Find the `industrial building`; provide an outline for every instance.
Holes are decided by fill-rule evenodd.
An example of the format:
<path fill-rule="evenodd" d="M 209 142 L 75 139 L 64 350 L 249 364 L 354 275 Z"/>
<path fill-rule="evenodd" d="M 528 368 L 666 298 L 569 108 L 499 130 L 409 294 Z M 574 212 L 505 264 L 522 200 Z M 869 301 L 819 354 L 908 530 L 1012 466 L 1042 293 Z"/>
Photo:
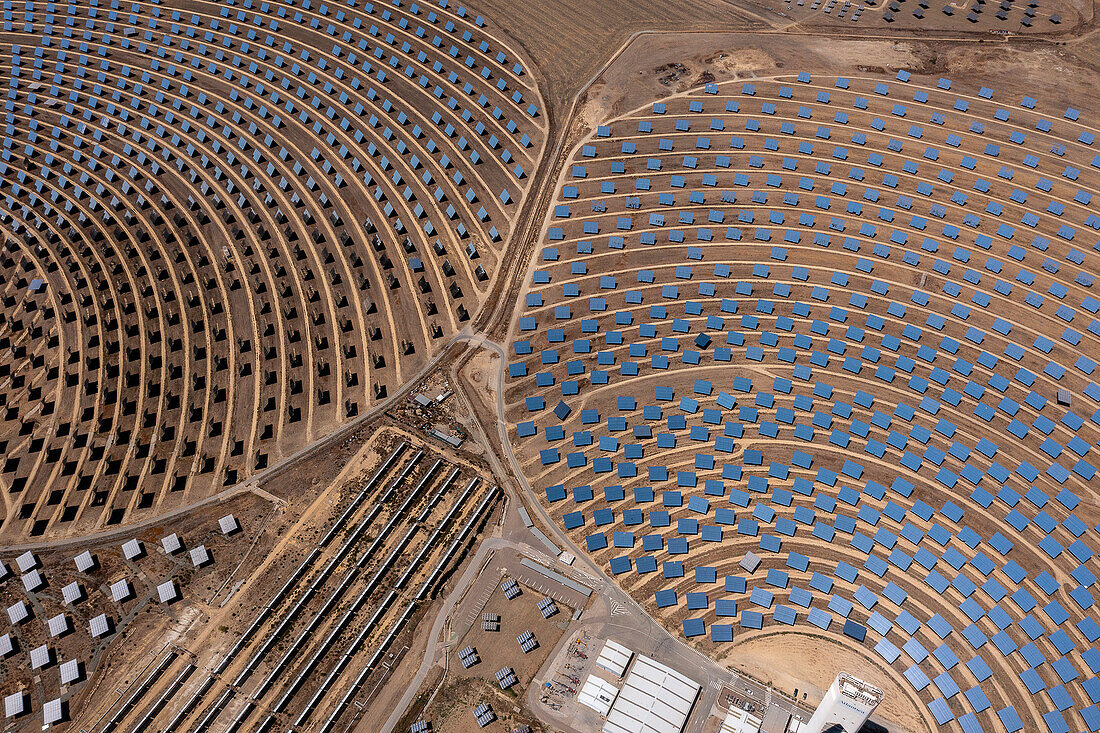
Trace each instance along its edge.
<path fill-rule="evenodd" d="M 602 729 L 603 733 L 681 733 L 700 691 L 700 685 L 682 674 L 644 655 L 638 655 L 612 705 Z"/>
<path fill-rule="evenodd" d="M 751 714 L 746 710 L 738 708 L 731 708 L 727 714 L 720 728 L 719 733 L 758 733 L 761 727 L 762 719 Z"/>
<path fill-rule="evenodd" d="M 791 714 L 778 706 L 772 705 L 767 707 L 764 717 L 760 725 L 760 733 L 787 733 L 788 729 L 788 725 L 791 719 Z"/>
<path fill-rule="evenodd" d="M 803 733 L 821 733 L 841 730 L 845 733 L 856 733 L 870 717 L 883 698 L 883 691 L 849 674 L 841 672 L 836 678 L 806 726 Z"/>
<path fill-rule="evenodd" d="M 633 651 L 609 638 L 604 644 L 595 662 L 596 666 L 612 674 L 615 678 L 620 679 L 624 676 L 633 656 Z"/>
<path fill-rule="evenodd" d="M 578 702 L 594 710 L 602 716 L 607 716 L 618 694 L 618 690 L 614 685 L 607 681 L 590 674 L 585 681 L 577 697 Z"/>

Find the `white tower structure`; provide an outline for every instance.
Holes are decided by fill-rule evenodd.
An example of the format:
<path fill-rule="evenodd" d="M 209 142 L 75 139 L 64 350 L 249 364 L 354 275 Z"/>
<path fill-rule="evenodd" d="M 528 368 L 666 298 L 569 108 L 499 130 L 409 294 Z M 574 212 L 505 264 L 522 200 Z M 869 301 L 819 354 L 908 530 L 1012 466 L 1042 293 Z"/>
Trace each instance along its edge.
<path fill-rule="evenodd" d="M 883 691 L 849 674 L 842 672 L 835 679 L 821 703 L 800 733 L 857 733 L 864 723 L 868 720 L 883 698 Z"/>

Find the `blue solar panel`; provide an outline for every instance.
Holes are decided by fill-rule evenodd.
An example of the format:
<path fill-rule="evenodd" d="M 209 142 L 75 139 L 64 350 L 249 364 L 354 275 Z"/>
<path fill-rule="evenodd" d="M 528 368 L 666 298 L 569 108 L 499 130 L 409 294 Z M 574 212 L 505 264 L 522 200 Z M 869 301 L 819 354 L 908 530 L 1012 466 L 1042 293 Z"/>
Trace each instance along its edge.
<path fill-rule="evenodd" d="M 1041 565 L 1024 568 L 1012 560 L 998 574 L 994 553 L 983 547 L 984 542 L 1001 556 L 1015 556 L 1009 530 L 987 534 L 989 514 L 1019 534 L 1036 531 L 1043 558 L 1080 565 L 1091 559 L 1091 547 L 1080 539 L 1088 528 L 1054 520 L 1076 507 L 1076 496 L 1065 492 L 1058 501 L 1059 511 L 1035 516 L 1009 484 L 1015 476 L 1037 486 L 1028 489 L 1027 499 L 1040 509 L 1049 501 L 1038 486 L 1057 485 L 1086 475 L 1084 467 L 1072 470 L 1055 462 L 1070 455 L 1070 465 L 1087 454 L 1089 442 L 1059 433 L 1064 426 L 1047 417 L 1053 407 L 1032 383 L 1047 378 L 1057 381 L 1062 376 L 1055 361 L 1038 374 L 1016 366 L 1010 370 L 1001 369 L 1030 352 L 1012 343 L 1017 338 L 1011 311 L 1003 309 L 987 317 L 992 301 L 981 292 L 991 287 L 1008 304 L 1023 303 L 1034 292 L 1030 300 L 1051 314 L 1068 321 L 1075 302 L 1050 306 L 1073 291 L 1040 292 L 1030 271 L 1041 265 L 1049 275 L 1074 262 L 1055 252 L 1059 245 L 1038 237 L 1030 249 L 1025 241 L 1016 247 L 1005 240 L 1018 240 L 1025 225 L 1000 220 L 1007 210 L 1000 202 L 1004 197 L 1025 208 L 1037 194 L 1013 190 L 1012 196 L 992 196 L 996 184 L 978 181 L 977 192 L 990 192 L 980 204 L 976 194 L 909 182 L 898 172 L 931 175 L 919 167 L 940 159 L 939 151 L 926 146 L 910 150 L 915 141 L 931 133 L 909 122 L 891 132 L 906 143 L 894 140 L 887 147 L 912 156 L 895 160 L 865 149 L 873 143 L 864 134 L 850 149 L 828 149 L 805 140 L 790 145 L 799 149 L 799 157 L 782 161 L 789 170 L 801 167 L 807 178 L 785 180 L 775 172 L 735 174 L 734 185 L 759 188 L 741 193 L 741 210 L 730 212 L 723 204 L 731 204 L 737 198 L 731 191 L 706 205 L 704 192 L 691 191 L 693 175 L 689 172 L 705 164 L 702 154 L 663 159 L 662 168 L 674 168 L 672 180 L 666 177 L 648 179 L 640 199 L 681 207 L 661 212 L 661 225 L 693 224 L 697 217 L 721 223 L 734 214 L 752 227 L 755 241 L 782 237 L 786 242 L 776 246 L 773 239 L 765 262 L 755 261 L 740 273 L 724 262 L 713 266 L 716 282 L 698 290 L 702 302 L 693 299 L 700 272 L 687 264 L 639 273 L 639 283 L 652 285 L 632 302 L 640 306 L 616 325 L 636 328 L 639 340 L 628 348 L 637 363 L 621 372 L 610 372 L 606 383 L 613 384 L 615 378 L 643 378 L 648 368 L 661 374 L 683 365 L 701 366 L 717 361 L 758 360 L 764 364 L 785 363 L 790 378 L 754 386 L 746 382 L 732 384 L 715 373 L 694 376 L 690 394 L 674 394 L 671 387 L 656 387 L 655 396 L 669 407 L 672 415 L 642 411 L 645 425 L 619 423 L 621 430 L 631 430 L 631 443 L 601 439 L 613 430 L 602 428 L 597 417 L 588 443 L 604 448 L 606 453 L 623 451 L 624 462 L 612 455 L 597 463 L 593 456 L 573 470 L 617 473 L 623 482 L 639 474 L 658 486 L 673 480 L 681 493 L 679 501 L 668 503 L 668 494 L 661 498 L 678 515 L 674 532 L 664 532 L 673 518 L 666 513 L 649 517 L 655 532 L 670 534 L 669 551 L 687 550 L 687 537 L 700 534 L 705 541 L 758 537 L 761 550 L 778 553 L 764 574 L 746 582 L 727 577 L 726 588 L 739 588 L 753 603 L 766 600 L 782 624 L 791 616 L 759 587 L 790 588 L 789 604 L 807 609 L 813 596 L 797 584 L 805 585 L 813 553 L 794 553 L 780 538 L 791 537 L 799 550 L 808 541 L 838 539 L 864 556 L 837 566 L 837 592 L 829 598 L 829 609 L 844 616 L 852 614 L 855 624 L 860 620 L 850 606 L 854 602 L 873 612 L 866 623 L 878 633 L 916 633 L 921 624 L 903 611 L 892 625 L 879 601 L 897 606 L 908 602 L 908 594 L 892 578 L 921 566 L 928 572 L 924 593 L 935 592 L 949 602 L 928 621 L 929 631 L 944 640 L 932 653 L 942 666 L 957 666 L 960 648 L 980 649 L 990 641 L 983 627 L 995 633 L 992 646 L 1011 656 L 1021 633 L 1037 640 L 1043 629 L 1075 622 L 1095 604 L 1083 572 L 1063 589 L 1056 588 Z M 764 456 L 757 446 L 745 449 L 740 461 L 732 461 L 739 442 L 761 437 L 783 441 L 784 435 L 850 451 L 864 445 L 878 461 L 895 461 L 899 473 L 888 487 L 863 477 L 878 470 L 854 455 L 844 464 L 822 469 L 820 460 L 807 452 Z M 892 283 L 870 286 L 871 293 L 889 306 L 886 318 L 861 291 L 867 287 L 860 274 L 871 272 L 878 258 L 890 257 L 890 246 L 905 248 L 899 267 L 934 270 L 940 283 L 929 294 Z M 901 189 L 870 208 L 882 195 L 862 187 L 863 174 L 850 174 L 846 182 L 815 183 L 805 162 L 808 157 L 858 158 L 869 155 L 871 164 L 884 168 L 883 181 L 887 186 Z M 800 246 L 837 244 L 841 252 L 864 252 L 869 245 L 854 238 L 857 228 L 863 237 L 891 240 L 853 267 L 851 265 L 822 273 L 787 263 L 798 263 Z M 1000 171 L 982 158 L 1006 157 L 1011 145 L 1031 145 L 1024 133 L 1005 133 L 1009 143 L 992 137 L 986 154 L 963 158 L 963 169 L 985 171 L 984 180 L 1006 180 L 1018 171 Z M 912 496 L 918 477 L 935 479 L 946 500 L 938 511 Z M 579 219 L 593 219 L 587 215 L 586 184 L 576 181 L 581 206 L 574 204 L 570 220 L 563 220 L 569 243 L 582 236 Z M 733 148 L 749 149 L 750 156 L 762 146 L 771 153 L 787 153 L 783 142 L 749 136 L 734 141 Z M 1013 451 L 1019 440 L 1033 441 L 1050 463 L 1018 461 Z M 691 446 L 685 456 L 691 465 L 654 466 L 652 445 L 661 454 Z M 943 219 L 944 236 L 957 241 L 941 252 L 942 240 L 910 236 Z M 863 381 L 835 392 L 825 375 L 829 368 Z M 819 593 L 833 594 L 833 580 L 816 572 L 808 585 Z M 983 522 L 963 525 L 967 496 L 972 507 L 983 507 Z M 971 441 L 970 409 L 987 427 L 987 437 Z M 830 614 L 812 609 L 796 622 L 826 624 Z M 705 260 L 711 251 L 696 247 L 694 252 L 682 247 L 677 255 L 691 261 Z M 717 138 L 694 137 L 674 143 L 704 150 Z M 964 323 L 957 341 L 939 334 L 950 322 Z M 816 227 L 853 234 L 847 238 L 805 234 Z M 1004 357 L 994 357 L 998 335 L 1012 337 Z M 558 295 L 550 290 L 540 292 L 550 297 L 540 319 L 554 313 Z M 1029 665 L 1039 660 L 1034 642 L 1019 650 Z M 958 635 L 945 618 L 969 618 L 970 623 Z M 683 512 L 708 516 L 714 501 L 713 526 L 680 514 Z M 944 687 L 950 678 L 938 678 L 937 686 L 945 698 L 953 698 L 959 691 Z M 938 179 L 948 186 L 956 183 L 950 165 L 939 172 Z M 989 675 L 976 657 L 966 664 L 976 676 Z M 640 234 L 623 233 L 619 240 L 627 249 L 639 241 Z M 1053 341 L 1036 341 L 1033 351 L 1053 354 Z M 774 89 L 757 82 L 752 93 L 770 99 Z M 816 176 L 828 176 L 836 168 L 816 160 Z M 536 442 L 544 439 L 533 422 L 522 430 Z M 637 402 L 617 399 L 616 408 L 637 410 Z M 609 155 L 632 155 L 617 140 Z M 691 204 L 713 208 L 685 208 L 684 193 L 674 190 L 682 184 Z M 968 691 L 965 696 L 972 706 L 989 704 Z M 913 186 L 934 198 L 927 204 L 912 193 Z M 950 126 L 949 118 L 933 113 L 932 124 Z M 803 104 L 823 104 L 816 88 Z M 950 136 L 947 144 L 960 148 L 967 136 Z M 1035 600 L 1036 587 L 1047 595 L 1058 593 L 1058 599 Z M 1006 267 L 999 259 L 1006 252 L 1020 255 Z M 799 130 L 783 119 L 779 131 L 794 134 Z M 889 661 L 892 644 L 878 646 L 878 653 Z M 816 108 L 797 107 L 802 118 L 816 115 Z M 750 167 L 765 165 L 765 155 L 749 158 Z M 670 103 L 668 128 L 674 127 L 677 109 Z M 569 423 L 579 416 L 541 414 Z M 1100 629 L 1075 623 L 1086 637 Z M 602 195 L 614 192 L 594 182 L 591 190 Z M 641 515 L 622 513 L 624 524 L 637 521 Z M 932 100 L 924 89 L 914 100 L 928 104 Z M 714 582 L 721 567 L 696 582 Z M 904 340 L 887 333 L 891 326 L 903 331 Z M 903 104 L 892 108 L 896 114 L 912 114 Z M 798 192 L 817 186 L 816 199 Z M 736 314 L 739 323 L 709 313 Z M 972 126 L 970 134 L 986 134 L 984 125 Z M 712 175 L 717 186 L 723 185 L 723 171 Z M 1006 423 L 992 420 L 998 411 L 1008 416 Z M 1013 589 L 1011 604 L 996 605 Z M 959 719 L 964 728 L 978 722 L 974 718 Z M 722 537 L 719 526 L 737 527 Z M 950 197 L 956 211 L 938 201 Z M 1063 337 L 1063 344 L 1077 345 L 1073 336 Z M 906 399 L 894 396 L 893 390 L 908 391 Z M 1035 259 L 1035 251 L 1047 248 L 1049 254 Z M 1078 372 L 1087 373 L 1088 363 L 1079 363 Z M 1030 575 L 1037 585 L 1021 586 Z M 760 123 L 750 123 L 746 129 L 758 131 Z M 793 339 L 794 348 L 786 348 L 784 339 Z M 948 613 L 953 604 L 963 616 Z M 575 446 L 585 455 L 589 444 Z M 619 131 L 608 128 L 608 141 Z M 602 155 L 605 150 L 597 144 L 592 149 Z M 619 360 L 614 356 L 607 359 L 610 367 Z M 568 462 L 568 456 L 547 455 Z M 946 295 L 952 302 L 935 303 Z M 562 245 L 562 253 L 572 249 L 570 244 Z M 683 319 L 677 301 L 684 302 Z M 576 408 L 580 403 L 561 398 Z M 1069 202 L 1073 188 L 1062 198 Z M 705 340 L 699 330 L 711 331 Z M 976 248 L 990 249 L 984 256 Z"/>
<path fill-rule="evenodd" d="M 761 613 L 752 611 L 744 611 L 741 615 L 740 623 L 742 627 L 753 629 L 761 629 L 763 625 L 763 616 Z"/>
<path fill-rule="evenodd" d="M 711 640 L 715 642 L 732 641 L 733 637 L 732 627 L 727 624 L 711 624 L 710 628 L 711 634 Z"/>

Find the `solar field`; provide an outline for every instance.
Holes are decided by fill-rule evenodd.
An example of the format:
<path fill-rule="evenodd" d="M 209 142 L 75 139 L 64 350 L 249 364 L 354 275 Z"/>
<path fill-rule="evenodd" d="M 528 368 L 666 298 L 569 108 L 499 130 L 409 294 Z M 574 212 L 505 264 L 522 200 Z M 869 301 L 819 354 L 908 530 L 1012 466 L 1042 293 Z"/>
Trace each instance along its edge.
<path fill-rule="evenodd" d="M 1096 618 L 1096 447 L 1100 438 L 1100 387 L 1096 380 L 1100 301 L 1095 298 L 1100 162 L 1088 114 L 1028 96 L 908 73 L 838 77 L 793 70 L 775 76 L 701 86 L 609 119 L 578 145 L 561 174 L 510 341 L 506 397 L 511 437 L 524 472 L 556 521 L 650 612 L 713 657 L 735 641 L 763 632 L 801 632 L 860 646 L 922 703 L 920 727 L 987 732 L 1100 730 L 1100 628 Z"/>
<path fill-rule="evenodd" d="M 903 732 L 1100 732 L 1100 458 L 1100 173 L 1092 5 L 1074 0 L 665 0 L 185 0 L 3 0 L 0 72 L 6 78 L 0 180 L 0 592 L 10 623 L 0 631 L 0 689 L 7 726 L 140 731 L 390 731 L 436 715 L 436 727 L 566 725 L 580 676 L 545 673 L 579 622 L 606 627 L 679 675 L 689 665 L 701 690 L 683 725 L 699 733 L 734 678 L 760 706 L 804 711 L 835 671 L 794 660 L 813 653 L 887 690 L 879 719 Z M 507 601 L 502 572 L 526 585 L 526 600 Z M 456 648 L 455 621 L 483 624 Z"/>
<path fill-rule="evenodd" d="M 1049 0 L 1000 0 L 996 4 L 985 0 L 956 0 L 934 3 L 929 0 L 873 0 L 869 2 L 856 0 L 785 0 L 771 4 L 775 9 L 808 26 L 820 28 L 830 27 L 838 30 L 899 28 L 918 33 L 923 31 L 984 32 L 998 35 L 1021 34 L 1033 35 L 1068 32 L 1088 23 L 1091 18 L 1091 8 L 1072 2 L 1053 2 Z"/>
<path fill-rule="evenodd" d="M 147 518 L 237 484 L 359 415 L 404 383 L 480 308 L 502 266 L 501 252 L 544 145 L 547 131 L 541 98 L 523 57 L 493 34 L 482 17 L 449 0 L 428 4 L 197 1 L 181 8 L 148 2 L 89 1 L 64 4 L 5 1 L 0 70 L 7 79 L 3 149 L 0 153 L 3 288 L 4 410 L 0 431 L 7 536 L 71 535 Z"/>

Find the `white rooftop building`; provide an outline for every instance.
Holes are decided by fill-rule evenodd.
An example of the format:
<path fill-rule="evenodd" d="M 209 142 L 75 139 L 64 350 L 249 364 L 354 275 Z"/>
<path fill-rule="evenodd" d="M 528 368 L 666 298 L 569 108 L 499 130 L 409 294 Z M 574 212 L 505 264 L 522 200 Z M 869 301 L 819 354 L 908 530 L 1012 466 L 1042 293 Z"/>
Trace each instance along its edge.
<path fill-rule="evenodd" d="M 160 603 L 168 603 L 177 600 L 179 596 L 179 593 L 173 580 L 169 580 L 157 585 L 157 591 Z"/>
<path fill-rule="evenodd" d="M 46 727 L 63 721 L 64 717 L 64 704 L 60 698 L 56 698 L 46 702 L 43 708 L 43 722 Z"/>
<path fill-rule="evenodd" d="M 72 684 L 83 679 L 83 672 L 79 661 L 74 659 L 63 662 L 59 667 L 61 684 Z"/>
<path fill-rule="evenodd" d="M 24 601 L 20 600 L 8 607 L 7 612 L 10 620 L 12 624 L 18 624 L 26 620 L 30 615 L 29 611 Z"/>
<path fill-rule="evenodd" d="M 634 654 L 632 650 L 608 638 L 604 644 L 596 660 L 596 666 L 612 674 L 617 678 L 621 679 L 625 673 Z"/>
<path fill-rule="evenodd" d="M 35 569 L 28 572 L 22 576 L 22 582 L 27 593 L 33 592 L 41 588 L 45 585 L 45 581 L 38 569 Z"/>
<path fill-rule="evenodd" d="M 140 558 L 144 553 L 144 546 L 138 539 L 132 539 L 124 543 L 122 548 L 125 559 L 130 560 L 134 560 Z"/>
<path fill-rule="evenodd" d="M 105 614 L 101 614 L 89 620 L 89 627 L 90 633 L 93 637 L 98 638 L 107 634 L 110 630 L 110 624 Z"/>
<path fill-rule="evenodd" d="M 84 591 L 81 585 L 77 581 L 73 581 L 62 588 L 62 595 L 64 603 L 71 605 L 77 603 L 84 598 Z"/>
<path fill-rule="evenodd" d="M 754 716 L 742 709 L 736 708 L 731 708 L 725 718 L 718 733 L 758 733 L 762 723 L 762 719 Z"/>
<path fill-rule="evenodd" d="M 92 570 L 96 567 L 96 558 L 92 555 L 90 551 L 84 551 L 75 557 L 74 560 L 76 567 L 79 572 L 88 572 Z"/>
<path fill-rule="evenodd" d="M 25 573 L 38 566 L 38 559 L 32 552 L 28 551 L 20 555 L 16 560 L 17 567 L 21 573 Z"/>
<path fill-rule="evenodd" d="M 602 728 L 603 733 L 681 733 L 700 691 L 700 685 L 682 674 L 644 655 L 638 655 L 617 696 Z"/>
<path fill-rule="evenodd" d="M 183 547 L 182 541 L 176 533 L 172 533 L 161 538 L 161 544 L 165 553 L 170 555 L 175 553 L 182 549 Z"/>
<path fill-rule="evenodd" d="M 201 567 L 211 562 L 212 560 L 211 555 L 204 545 L 200 545 L 190 550 L 190 558 L 194 567 Z"/>
<path fill-rule="evenodd" d="M 113 601 L 120 602 L 129 599 L 132 595 L 132 589 L 127 579 L 123 579 L 111 584 L 110 589 Z"/>
<path fill-rule="evenodd" d="M 29 655 L 32 669 L 39 669 L 49 665 L 51 661 L 51 651 L 48 645 L 43 644 L 31 650 Z"/>
<path fill-rule="evenodd" d="M 233 514 L 229 514 L 219 519 L 219 526 L 223 535 L 228 535 L 232 534 L 240 529 L 240 524 L 234 516 Z"/>
<path fill-rule="evenodd" d="M 578 702 L 594 710 L 602 716 L 607 716 L 618 694 L 618 688 L 609 682 L 590 674 L 585 681 L 578 694 L 577 698 Z"/>
<path fill-rule="evenodd" d="M 70 624 L 68 619 L 63 612 L 49 619 L 47 623 L 51 637 L 57 637 L 65 634 L 70 631 Z"/>
<path fill-rule="evenodd" d="M 24 690 L 5 696 L 4 701 L 5 717 L 10 718 L 18 716 L 24 713 L 26 708 L 26 696 Z"/>

